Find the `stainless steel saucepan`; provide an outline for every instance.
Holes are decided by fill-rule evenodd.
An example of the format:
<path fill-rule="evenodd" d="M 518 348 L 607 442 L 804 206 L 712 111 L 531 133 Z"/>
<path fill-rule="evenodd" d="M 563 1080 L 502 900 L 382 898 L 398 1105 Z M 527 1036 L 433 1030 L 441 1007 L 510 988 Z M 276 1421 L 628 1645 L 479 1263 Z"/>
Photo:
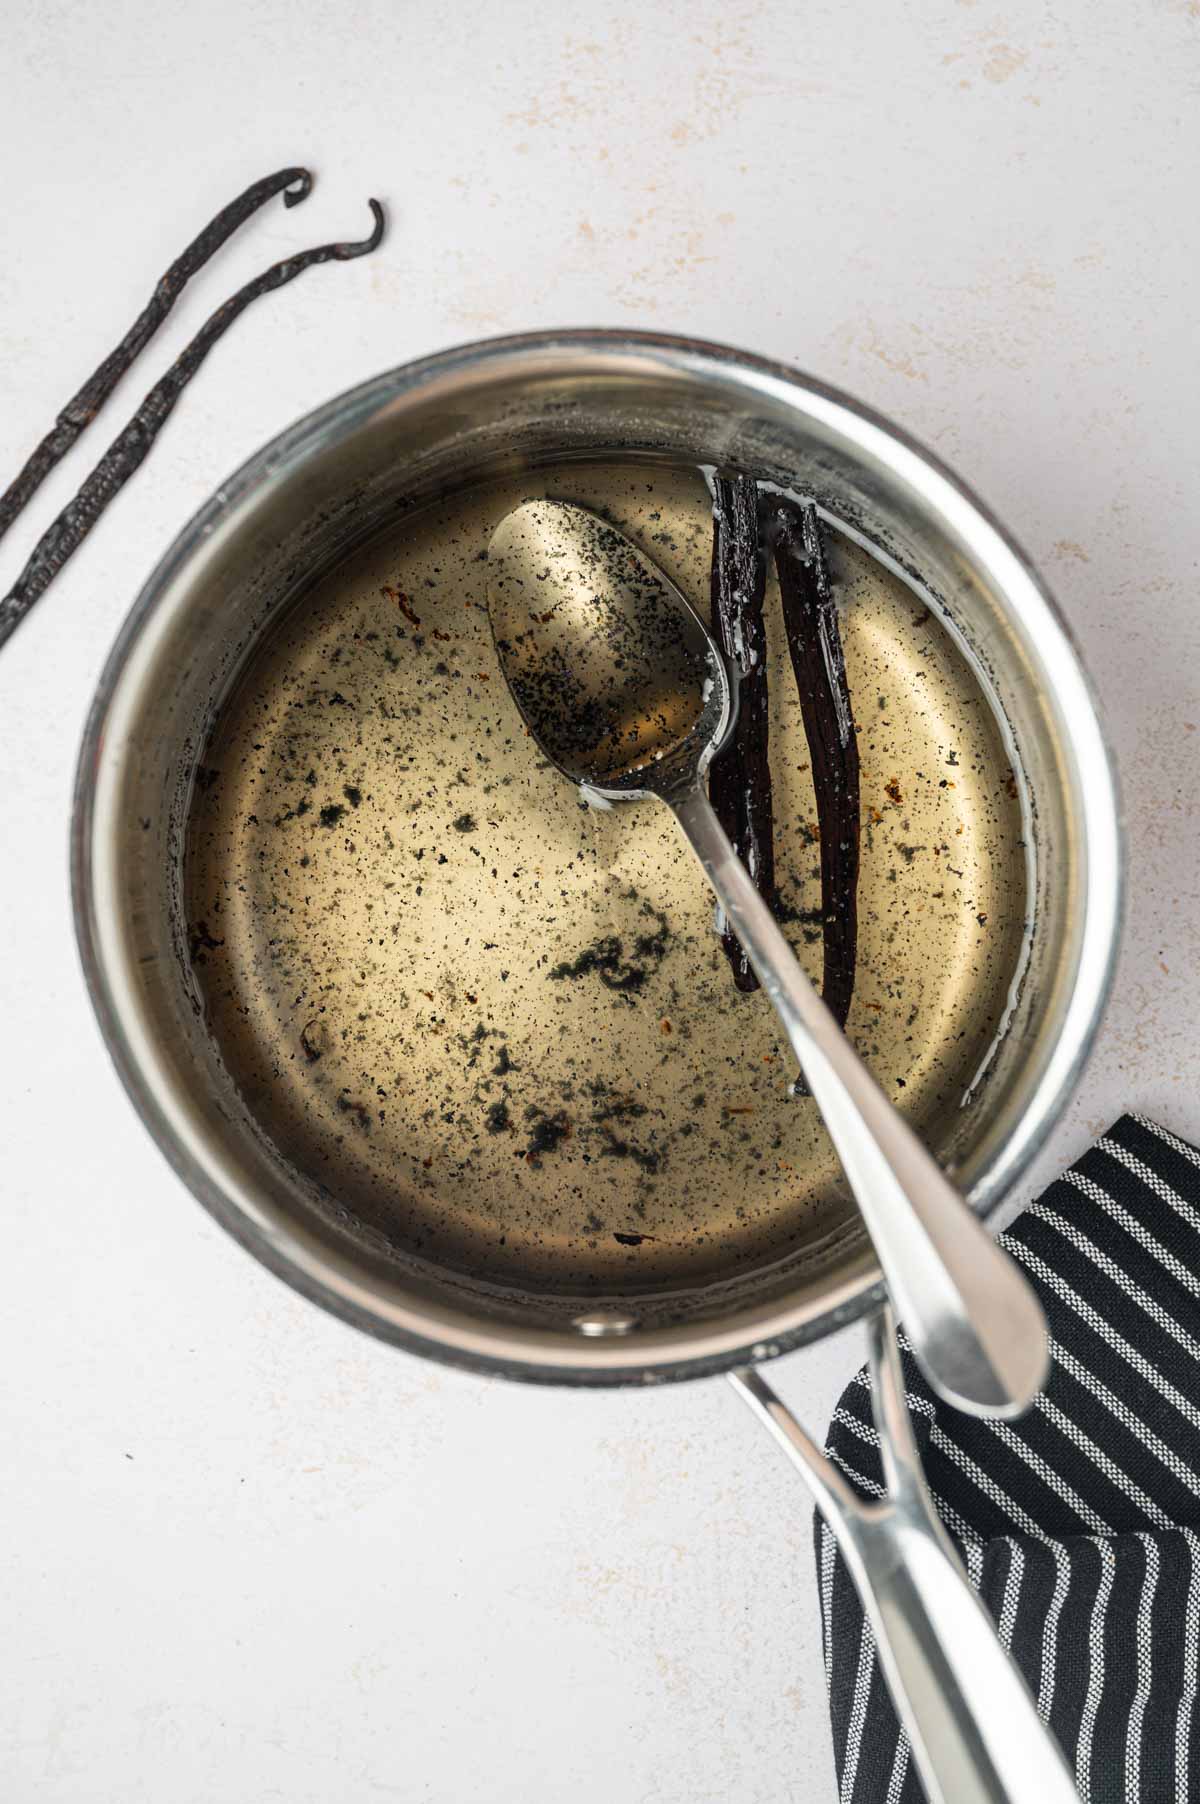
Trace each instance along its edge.
<path fill-rule="evenodd" d="M 184 870 L 188 826 L 212 730 L 254 651 L 302 597 L 432 502 L 473 485 L 593 458 L 665 467 L 731 465 L 813 498 L 846 538 L 868 546 L 940 620 L 974 674 L 1021 804 L 1019 912 L 1011 968 L 993 975 L 989 1006 L 1001 1025 L 960 1070 L 949 1054 L 914 1120 L 981 1215 L 992 1214 L 1062 1111 L 1094 1035 L 1111 976 L 1118 929 L 1121 853 L 1114 779 L 1093 699 L 1061 617 L 1027 560 L 976 499 L 932 457 L 876 416 L 803 375 L 722 347 L 652 335 L 574 332 L 491 341 L 404 366 L 336 400 L 277 438 L 228 481 L 167 552 L 135 603 L 101 680 L 81 752 L 72 851 L 77 926 L 85 971 L 104 1032 L 130 1096 L 176 1171 L 217 1218 L 277 1275 L 348 1322 L 416 1353 L 508 1377 L 558 1384 L 621 1385 L 726 1373 L 805 1473 L 861 1591 L 927 1791 L 945 1804 L 1070 1799 L 1070 1780 L 934 1516 L 913 1447 L 879 1275 L 852 1210 L 831 1189 L 828 1207 L 799 1209 L 773 1245 L 743 1237 L 735 1220 L 703 1258 L 668 1234 L 650 1235 L 636 1269 L 616 1252 L 587 1276 L 548 1249 L 544 1219 L 525 1230 L 517 1213 L 494 1258 L 451 1232 L 433 1178 L 361 1194 L 279 1131 L 268 1071 L 240 1072 L 219 1042 L 197 973 Z M 762 1381 L 761 1363 L 858 1317 L 870 1317 L 874 1398 L 889 1497 L 862 1504 Z"/>

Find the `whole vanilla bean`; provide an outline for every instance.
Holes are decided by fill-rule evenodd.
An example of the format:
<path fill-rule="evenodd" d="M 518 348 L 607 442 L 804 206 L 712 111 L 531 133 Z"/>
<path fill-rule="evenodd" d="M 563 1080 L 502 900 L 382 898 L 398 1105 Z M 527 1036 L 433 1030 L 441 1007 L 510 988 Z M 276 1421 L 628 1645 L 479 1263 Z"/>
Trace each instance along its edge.
<path fill-rule="evenodd" d="M 141 406 L 86 480 L 76 496 L 44 534 L 10 592 L 0 600 L 0 647 L 4 644 L 84 539 L 105 510 L 143 461 L 183 391 L 221 336 L 253 301 L 295 279 L 306 270 L 331 260 L 346 261 L 372 252 L 382 240 L 385 224 L 382 206 L 373 198 L 368 203 L 374 218 L 374 229 L 364 240 L 323 245 L 284 259 L 244 286 L 214 312 L 185 350 L 146 396 Z"/>
<path fill-rule="evenodd" d="M 108 355 L 59 414 L 50 432 L 43 438 L 0 499 L 0 539 L 49 474 L 83 432 L 154 333 L 166 319 L 187 282 L 200 270 L 241 224 L 282 189 L 285 206 L 292 207 L 307 197 L 312 188 L 311 172 L 301 167 L 285 168 L 253 184 L 217 214 L 159 280 L 148 303 L 115 349 Z"/>
<path fill-rule="evenodd" d="M 767 651 L 763 609 L 767 568 L 759 531 L 757 483 L 751 477 L 717 473 L 712 483 L 714 530 L 711 572 L 711 607 L 713 626 L 730 670 L 737 680 L 738 711 L 734 731 L 711 765 L 709 799 L 737 853 L 770 906 L 775 904 L 772 797 L 768 753 Z M 726 923 L 721 940 L 738 989 L 747 993 L 758 988 L 758 980 L 736 936 Z"/>
<path fill-rule="evenodd" d="M 859 756 L 836 608 L 829 579 L 816 508 L 812 504 L 783 501 L 772 505 L 770 522 L 787 642 L 798 690 L 811 763 L 820 838 L 821 912 L 823 931 L 823 998 L 840 1025 L 845 1026 L 854 989 L 857 945 L 857 893 L 860 849 Z"/>

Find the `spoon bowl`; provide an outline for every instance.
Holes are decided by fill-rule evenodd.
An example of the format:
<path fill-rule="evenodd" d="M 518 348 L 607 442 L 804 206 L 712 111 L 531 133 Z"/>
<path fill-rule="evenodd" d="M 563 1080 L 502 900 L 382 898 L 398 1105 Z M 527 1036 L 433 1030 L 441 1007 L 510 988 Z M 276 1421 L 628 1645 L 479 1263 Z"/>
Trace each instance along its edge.
<path fill-rule="evenodd" d="M 701 620 L 681 592 L 630 540 L 588 509 L 536 499 L 508 513 L 491 539 L 488 562 L 489 614 L 499 661 L 519 710 L 542 750 L 568 779 L 607 799 L 662 796 L 702 775 L 727 735 L 733 720 L 732 691 L 723 660 Z"/>

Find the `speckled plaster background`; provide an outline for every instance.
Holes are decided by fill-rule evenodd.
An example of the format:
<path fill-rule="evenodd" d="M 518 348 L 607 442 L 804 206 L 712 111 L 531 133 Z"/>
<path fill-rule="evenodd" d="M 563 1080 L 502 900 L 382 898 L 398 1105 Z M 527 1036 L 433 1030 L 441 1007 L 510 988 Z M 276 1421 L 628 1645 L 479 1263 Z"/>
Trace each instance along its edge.
<path fill-rule="evenodd" d="M 1194 0 L 865 4 L 531 4 L 155 5 L 9 7 L 0 129 L 0 473 L 14 467 L 198 225 L 254 175 L 302 158 L 321 178 L 304 209 L 266 211 L 195 284 L 134 376 L 3 549 L 14 566 L 149 385 L 219 298 L 286 249 L 360 229 L 370 192 L 389 202 L 390 240 L 371 262 L 316 272 L 245 317 L 189 392 L 152 458 L 0 661 L 0 753 L 5 811 L 0 1115 L 6 1227 L 0 1507 L 0 1791 L 15 1804 L 243 1804 L 417 1804 L 833 1804 L 806 1497 L 720 1383 L 635 1398 L 535 1393 L 445 1374 L 365 1341 L 293 1297 L 221 1235 L 169 1174 L 124 1100 L 93 1028 L 70 936 L 64 853 L 74 748 L 103 656 L 138 584 L 173 532 L 241 458 L 306 408 L 382 367 L 474 335 L 565 323 L 642 324 L 730 339 L 799 363 L 885 409 L 955 464 L 1017 532 L 1056 588 L 1100 688 L 1123 769 L 1132 865 L 1126 946 L 1109 1022 L 1078 1096 L 1038 1164 L 1041 1181 L 1128 1104 L 1200 1137 L 1196 801 L 1200 780 L 1196 531 L 1195 205 L 1200 12 Z M 819 1424 L 860 1353 L 852 1334 L 780 1368 L 780 1388 Z"/>

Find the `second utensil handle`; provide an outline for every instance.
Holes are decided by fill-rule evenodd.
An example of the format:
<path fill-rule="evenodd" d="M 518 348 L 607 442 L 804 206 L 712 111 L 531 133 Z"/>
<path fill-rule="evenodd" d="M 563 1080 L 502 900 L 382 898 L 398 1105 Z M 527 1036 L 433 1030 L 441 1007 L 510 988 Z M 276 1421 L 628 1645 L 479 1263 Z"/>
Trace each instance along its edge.
<path fill-rule="evenodd" d="M 881 1664 L 931 1804 L 1080 1804 L 1068 1767 L 966 1574 L 932 1507 L 909 1420 L 893 1326 L 887 1312 L 870 1323 L 872 1397 L 888 1494 L 877 1504 L 862 1501 L 753 1367 L 730 1373 L 734 1386 L 803 1474 L 830 1529 L 834 1532 L 872 1628 Z"/>

